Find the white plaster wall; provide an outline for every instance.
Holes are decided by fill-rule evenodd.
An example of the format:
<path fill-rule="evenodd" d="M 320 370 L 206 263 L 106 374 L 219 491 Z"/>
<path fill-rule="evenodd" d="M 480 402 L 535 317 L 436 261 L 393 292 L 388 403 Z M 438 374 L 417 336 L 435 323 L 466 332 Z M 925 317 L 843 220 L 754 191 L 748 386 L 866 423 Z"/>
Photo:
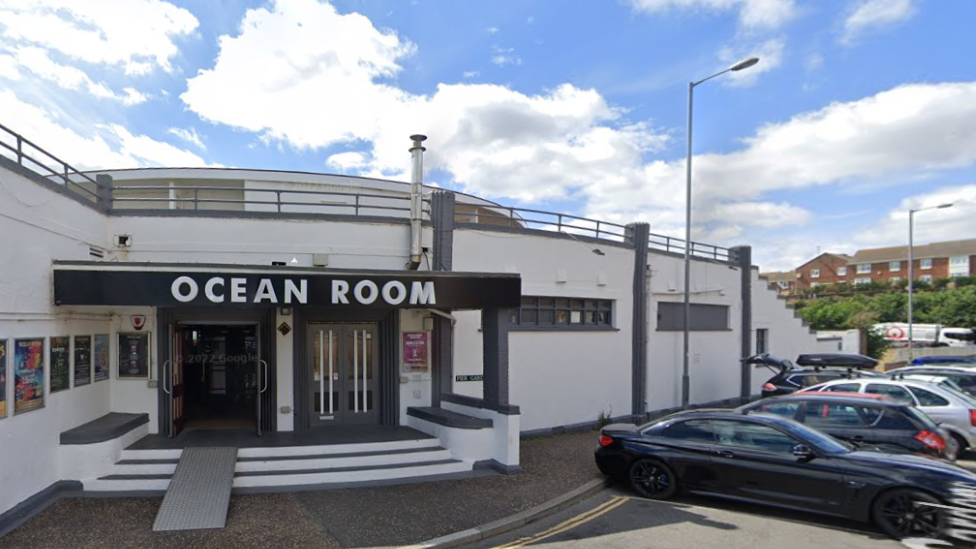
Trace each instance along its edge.
<path fill-rule="evenodd" d="M 739 269 L 722 263 L 693 260 L 691 264 L 691 303 L 729 306 L 729 331 L 691 331 L 689 341 L 690 402 L 697 403 L 738 396 L 740 391 L 740 379 L 741 281 Z M 648 299 L 648 337 L 647 410 L 652 411 L 678 406 L 681 402 L 683 358 L 683 331 L 657 331 L 658 303 L 665 302 L 683 303 L 684 283 L 684 267 L 682 258 L 652 251 L 649 256 Z"/>
<path fill-rule="evenodd" d="M 281 314 L 281 309 L 278 309 L 275 325 L 266 328 L 273 331 L 276 342 L 276 360 L 272 362 L 272 357 L 261 357 L 270 364 L 274 364 L 274 372 L 269 372 L 269 375 L 277 375 L 276 381 L 277 415 L 277 431 L 294 431 L 295 416 L 294 409 L 294 338 L 297 328 L 293 315 L 286 316 Z M 284 335 L 277 329 L 284 321 L 292 328 L 288 334 Z"/>
<path fill-rule="evenodd" d="M 329 254 L 329 268 L 346 269 L 383 269 L 402 270 L 409 257 L 409 225 L 328 222 L 323 221 L 188 217 L 112 217 L 109 222 L 110 235 L 125 234 L 132 236 L 132 247 L 118 251 L 119 261 L 157 262 L 212 263 L 270 266 L 273 261 L 289 262 L 295 257 L 298 266 L 313 266 L 313 253 Z M 423 245 L 430 246 L 430 230 L 424 230 Z M 427 269 L 423 262 L 420 269 Z"/>
<path fill-rule="evenodd" d="M 72 310 L 53 306 L 51 259 L 89 260 L 89 246 L 106 247 L 106 223 L 103 215 L 0 166 L 0 273 L 0 337 L 9 341 L 7 392 L 8 416 L 0 420 L 0 514 L 60 479 L 58 449 L 60 432 L 80 425 L 110 411 L 113 379 L 46 395 L 44 408 L 14 416 L 13 344 L 16 338 L 112 333 L 109 312 Z M 45 340 L 45 387 L 50 388 L 50 371 L 47 354 L 49 343 Z"/>
<path fill-rule="evenodd" d="M 833 341 L 818 341 L 815 331 L 810 330 L 794 312 L 793 308 L 788 308 L 786 300 L 779 297 L 776 291 L 769 288 L 765 280 L 761 280 L 758 275 L 758 269 L 752 268 L 753 303 L 753 329 L 768 329 L 768 352 L 773 355 L 792 360 L 802 353 L 837 352 L 837 343 Z M 753 394 L 759 394 L 762 384 L 773 375 L 767 369 L 762 367 L 753 370 L 752 379 Z M 753 348 L 755 345 L 755 331 L 752 335 Z"/>
<path fill-rule="evenodd" d="M 154 307 L 120 307 L 111 309 L 112 315 L 111 332 L 111 376 L 112 380 L 111 391 L 111 411 L 125 413 L 149 413 L 148 433 L 158 433 L 158 390 L 150 385 L 150 381 L 155 383 L 158 379 L 158 367 L 156 356 L 159 344 L 168 344 L 168 338 L 166 334 L 161 335 L 157 327 Z M 118 379 L 118 333 L 141 332 L 151 333 L 149 367 L 150 379 Z M 146 319 L 142 330 L 135 330 L 132 325 L 132 315 L 144 315 Z"/>
<path fill-rule="evenodd" d="M 522 276 L 522 295 L 607 299 L 614 300 L 614 331 L 589 332 L 585 331 L 513 332 L 509 335 L 510 401 L 521 408 L 520 428 L 524 431 L 596 421 L 601 412 L 622 415 L 631 413 L 632 283 L 634 251 L 619 247 L 589 244 L 577 240 L 465 229 L 454 231 L 454 271 L 517 272 Z M 480 373 L 481 353 L 480 312 L 455 314 L 460 320 L 456 328 L 455 373 Z M 476 382 L 455 382 L 457 393 L 480 397 L 483 384 Z M 567 282 L 557 282 L 557 271 L 565 271 Z M 593 254 L 593 248 L 599 248 L 605 255 Z"/>

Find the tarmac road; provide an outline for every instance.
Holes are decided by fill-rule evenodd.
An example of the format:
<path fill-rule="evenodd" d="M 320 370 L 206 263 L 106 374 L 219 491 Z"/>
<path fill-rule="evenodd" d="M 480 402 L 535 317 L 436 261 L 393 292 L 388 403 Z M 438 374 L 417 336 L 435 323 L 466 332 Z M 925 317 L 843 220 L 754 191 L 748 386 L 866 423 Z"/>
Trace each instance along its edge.
<path fill-rule="evenodd" d="M 662 502 L 636 498 L 625 488 L 613 487 L 562 512 L 512 532 L 471 545 L 468 549 L 516 549 L 533 546 L 563 549 L 688 549 L 831 549 L 836 548 L 865 549 L 904 549 L 904 545 L 888 538 L 870 526 L 850 521 L 832 519 L 707 498 L 681 497 L 673 501 Z"/>

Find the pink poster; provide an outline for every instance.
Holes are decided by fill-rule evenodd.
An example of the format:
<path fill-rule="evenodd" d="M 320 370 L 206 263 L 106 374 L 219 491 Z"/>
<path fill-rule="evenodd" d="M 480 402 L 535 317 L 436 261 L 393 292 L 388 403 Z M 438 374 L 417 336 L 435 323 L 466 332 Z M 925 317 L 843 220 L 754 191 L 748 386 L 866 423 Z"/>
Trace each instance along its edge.
<path fill-rule="evenodd" d="M 426 371 L 428 368 L 428 354 L 429 350 L 428 341 L 428 334 L 425 332 L 403 332 L 403 362 L 405 371 Z"/>

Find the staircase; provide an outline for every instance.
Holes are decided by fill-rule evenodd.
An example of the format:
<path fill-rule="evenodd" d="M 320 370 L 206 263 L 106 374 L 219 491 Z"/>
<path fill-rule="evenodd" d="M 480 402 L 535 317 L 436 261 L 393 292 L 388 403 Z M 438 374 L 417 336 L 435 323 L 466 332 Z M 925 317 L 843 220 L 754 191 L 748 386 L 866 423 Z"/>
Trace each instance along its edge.
<path fill-rule="evenodd" d="M 420 438 L 415 440 L 312 446 L 257 447 L 239 449 L 234 473 L 233 488 L 235 493 L 262 492 L 305 488 L 310 489 L 353 485 L 363 483 L 392 483 L 433 476 L 472 474 L 474 464 L 469 460 L 458 460 L 434 438 Z M 84 490 L 92 492 L 119 493 L 161 494 L 166 491 L 182 454 L 183 449 L 163 449 L 139 450 L 125 449 L 110 474 L 96 479 L 82 480 Z"/>

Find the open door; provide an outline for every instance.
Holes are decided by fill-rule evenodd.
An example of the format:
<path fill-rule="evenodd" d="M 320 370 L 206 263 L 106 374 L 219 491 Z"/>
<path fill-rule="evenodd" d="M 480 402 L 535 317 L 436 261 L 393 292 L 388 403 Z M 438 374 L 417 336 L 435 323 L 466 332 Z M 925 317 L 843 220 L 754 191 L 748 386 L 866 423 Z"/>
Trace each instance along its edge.
<path fill-rule="evenodd" d="M 171 421 L 169 437 L 174 438 L 183 430 L 186 421 L 185 412 L 184 360 L 184 352 L 186 331 L 179 325 L 173 325 L 171 336 L 171 356 L 169 372 L 164 372 L 164 390 L 168 394 Z"/>

